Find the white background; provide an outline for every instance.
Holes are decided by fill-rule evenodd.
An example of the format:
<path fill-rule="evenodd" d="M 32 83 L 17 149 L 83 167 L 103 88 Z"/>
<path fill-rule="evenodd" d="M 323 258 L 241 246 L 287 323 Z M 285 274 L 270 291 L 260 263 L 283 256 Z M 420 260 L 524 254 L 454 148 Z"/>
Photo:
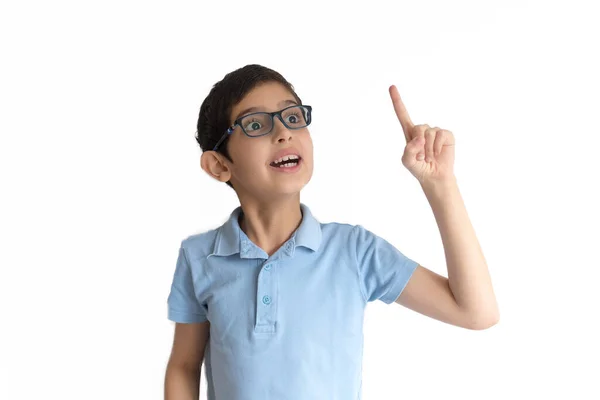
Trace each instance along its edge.
<path fill-rule="evenodd" d="M 200 150 L 194 139 L 200 104 L 212 86 L 228 72 L 254 62 L 280 71 L 294 86 L 305 103 L 314 106 L 313 136 L 315 171 L 301 198 L 321 222 L 361 223 L 428 268 L 446 275 L 443 246 L 431 209 L 416 179 L 400 164 L 405 140 L 388 95 L 388 85 L 396 84 L 414 122 L 450 129 L 456 137 L 456 173 L 463 198 L 488 262 L 501 312 L 500 323 L 487 331 L 469 331 L 432 320 L 396 304 L 370 303 L 366 310 L 363 399 L 465 399 L 600 398 L 597 384 L 600 330 L 598 326 L 599 231 L 599 106 L 598 15 L 592 2 L 475 1 L 351 2 L 170 2 L 124 1 L 3 2 L 0 8 L 0 88 L 1 260 L 0 399 L 161 399 L 174 324 L 167 320 L 167 300 L 180 241 L 186 236 L 222 225 L 238 202 L 232 189 L 208 177 L 199 167 Z M 207 398 L 203 371 L 201 399 Z"/>

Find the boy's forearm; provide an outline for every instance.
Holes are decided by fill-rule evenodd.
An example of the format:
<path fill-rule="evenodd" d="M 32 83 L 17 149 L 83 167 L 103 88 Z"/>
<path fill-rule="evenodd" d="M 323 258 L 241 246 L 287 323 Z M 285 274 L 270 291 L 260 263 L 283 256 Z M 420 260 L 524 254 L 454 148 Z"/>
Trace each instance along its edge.
<path fill-rule="evenodd" d="M 166 370 L 165 379 L 165 400 L 199 400 L 199 389 L 201 373 L 201 364 L 196 368 L 183 367 L 172 365 L 168 365 Z"/>
<path fill-rule="evenodd" d="M 486 261 L 472 225 L 469 218 L 455 178 L 439 184 L 422 186 L 433 211 L 441 236 L 445 252 L 450 287 L 458 305 L 468 313 L 478 325 L 485 326 L 492 324 L 500 317 Z"/>

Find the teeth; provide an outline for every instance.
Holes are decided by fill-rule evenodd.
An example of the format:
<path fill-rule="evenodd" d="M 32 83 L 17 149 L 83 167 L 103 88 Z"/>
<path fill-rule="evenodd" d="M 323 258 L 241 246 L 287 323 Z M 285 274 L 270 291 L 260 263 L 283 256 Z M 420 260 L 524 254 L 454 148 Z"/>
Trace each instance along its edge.
<path fill-rule="evenodd" d="M 285 156 L 277 160 L 273 161 L 273 163 L 278 163 L 284 161 L 290 160 L 290 159 L 294 160 L 299 158 L 299 156 L 295 155 L 287 155 L 289 156 Z"/>
<path fill-rule="evenodd" d="M 293 163 L 286 163 L 279 166 L 279 168 L 287 168 L 295 166 L 299 163 L 296 162 L 291 162 Z"/>

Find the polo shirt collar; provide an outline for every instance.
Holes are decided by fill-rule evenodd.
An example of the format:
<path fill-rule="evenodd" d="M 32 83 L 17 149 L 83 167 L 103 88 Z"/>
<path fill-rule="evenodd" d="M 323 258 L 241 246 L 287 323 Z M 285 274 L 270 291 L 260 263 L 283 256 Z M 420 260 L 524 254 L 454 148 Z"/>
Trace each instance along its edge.
<path fill-rule="evenodd" d="M 240 205 L 231 213 L 229 218 L 218 230 L 214 246 L 211 255 L 224 256 L 240 253 L 240 258 L 257 258 L 255 251 L 256 246 L 253 246 L 250 240 L 239 226 L 238 218 L 243 210 Z M 304 204 L 300 203 L 302 215 L 302 220 L 300 225 L 289 240 L 287 241 L 285 250 L 288 255 L 292 255 L 296 246 L 303 246 L 315 251 L 319 248 L 322 235 L 320 222 L 314 218 L 308 207 Z M 263 251 L 263 257 L 266 253 Z"/>

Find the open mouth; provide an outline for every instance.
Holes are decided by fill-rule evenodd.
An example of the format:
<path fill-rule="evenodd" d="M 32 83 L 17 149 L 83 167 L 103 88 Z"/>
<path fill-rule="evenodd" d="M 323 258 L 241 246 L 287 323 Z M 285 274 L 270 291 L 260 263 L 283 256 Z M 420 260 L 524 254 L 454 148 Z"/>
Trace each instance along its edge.
<path fill-rule="evenodd" d="M 301 163 L 302 162 L 302 158 L 300 156 L 296 159 L 291 159 L 283 161 L 279 163 L 278 163 L 273 162 L 269 165 L 275 168 L 291 168 L 295 167 Z"/>

